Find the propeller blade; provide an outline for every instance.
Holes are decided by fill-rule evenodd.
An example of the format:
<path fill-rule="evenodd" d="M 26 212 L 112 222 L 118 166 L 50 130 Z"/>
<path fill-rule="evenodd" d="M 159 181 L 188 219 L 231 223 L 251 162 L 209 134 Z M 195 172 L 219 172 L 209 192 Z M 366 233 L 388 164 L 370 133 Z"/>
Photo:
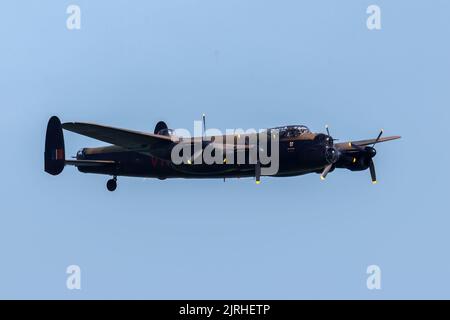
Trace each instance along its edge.
<path fill-rule="evenodd" d="M 187 160 L 187 162 L 189 165 L 196 164 L 198 162 L 197 159 L 201 159 L 203 155 L 203 149 L 199 150 L 195 153 L 193 154 L 191 158 Z"/>
<path fill-rule="evenodd" d="M 256 184 L 260 184 L 261 168 L 260 162 L 258 161 L 255 166 L 255 178 Z"/>
<path fill-rule="evenodd" d="M 329 127 L 328 125 L 325 126 L 327 133 L 327 135 L 330 136 Z"/>
<path fill-rule="evenodd" d="M 330 164 L 326 166 L 323 171 L 320 177 L 322 179 L 320 180 L 325 180 L 326 176 L 329 172 L 331 169 L 333 165 L 334 164 Z"/>
<path fill-rule="evenodd" d="M 369 166 L 371 178 L 373 184 L 376 184 L 377 183 L 376 176 L 375 168 L 374 163 L 372 159 L 370 159 Z"/>
<path fill-rule="evenodd" d="M 202 119 L 203 129 L 202 127 L 203 131 L 203 137 L 207 136 L 206 135 L 206 115 L 204 114 L 202 114 Z"/>
<path fill-rule="evenodd" d="M 378 144 L 378 142 L 382 135 L 384 131 L 382 128 L 381 130 L 375 141 L 372 146 L 372 148 L 374 147 L 377 142 Z"/>

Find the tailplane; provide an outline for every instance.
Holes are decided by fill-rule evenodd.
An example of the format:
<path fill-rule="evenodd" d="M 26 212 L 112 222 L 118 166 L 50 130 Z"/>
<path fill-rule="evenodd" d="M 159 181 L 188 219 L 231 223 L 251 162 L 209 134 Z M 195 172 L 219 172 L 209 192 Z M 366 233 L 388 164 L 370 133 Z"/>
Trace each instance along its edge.
<path fill-rule="evenodd" d="M 47 127 L 45 145 L 45 152 L 44 156 L 45 164 L 45 172 L 46 172 L 52 175 L 56 175 L 60 174 L 63 170 L 65 165 L 65 153 L 64 138 L 61 123 L 58 117 L 54 116 L 49 119 Z"/>

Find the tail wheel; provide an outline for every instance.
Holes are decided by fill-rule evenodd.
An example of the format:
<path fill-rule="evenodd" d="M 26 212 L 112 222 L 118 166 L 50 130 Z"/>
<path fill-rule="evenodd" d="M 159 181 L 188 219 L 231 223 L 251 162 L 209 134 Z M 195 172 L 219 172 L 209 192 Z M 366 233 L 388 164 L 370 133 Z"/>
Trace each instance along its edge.
<path fill-rule="evenodd" d="M 111 192 L 116 190 L 117 186 L 117 178 L 115 177 L 107 181 L 107 186 L 106 184 L 108 191 L 112 191 Z"/>

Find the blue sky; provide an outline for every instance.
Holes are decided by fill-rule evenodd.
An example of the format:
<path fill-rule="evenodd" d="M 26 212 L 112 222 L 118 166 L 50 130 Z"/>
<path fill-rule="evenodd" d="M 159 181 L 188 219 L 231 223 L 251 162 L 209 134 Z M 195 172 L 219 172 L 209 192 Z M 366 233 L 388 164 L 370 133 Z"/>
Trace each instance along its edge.
<path fill-rule="evenodd" d="M 450 84 L 449 1 L 201 1 L 80 1 L 3 2 L 0 14 L 0 133 L 3 138 L 1 163 L 2 173 L 0 212 L 0 298 L 168 298 L 187 299 L 242 298 L 287 299 L 310 298 L 450 298 L 449 215 L 447 203 L 449 173 L 445 165 L 450 153 L 445 144 L 449 131 Z M 108 177 L 83 174 L 69 167 L 57 178 L 43 172 L 43 151 L 46 122 L 51 115 L 57 115 L 64 121 L 87 121 L 152 132 L 157 121 L 165 119 L 172 128 L 192 127 L 192 120 L 197 120 L 206 112 L 209 128 L 260 128 L 296 123 L 308 125 L 313 131 L 324 131 L 324 124 L 329 124 L 333 136 L 342 140 L 375 137 L 381 127 L 387 135 L 401 134 L 403 139 L 379 145 L 376 162 L 379 184 L 372 186 L 368 172 L 334 171 L 323 183 L 317 175 L 288 178 L 265 178 L 257 187 L 252 179 L 187 181 L 120 178 L 117 192 L 109 193 L 104 186 Z M 80 147 L 104 145 L 97 141 L 66 132 L 66 156 L 74 155 Z M 366 27 L 366 8 L 372 3 L 381 7 L 382 30 L 370 32 Z M 382 269 L 382 289 L 373 291 L 366 289 L 366 268 L 373 263 Z M 77 264 L 82 269 L 81 291 L 66 289 L 66 266 Z M 81 7 L 81 30 L 69 31 L 66 27 L 66 8 L 71 3 Z"/>

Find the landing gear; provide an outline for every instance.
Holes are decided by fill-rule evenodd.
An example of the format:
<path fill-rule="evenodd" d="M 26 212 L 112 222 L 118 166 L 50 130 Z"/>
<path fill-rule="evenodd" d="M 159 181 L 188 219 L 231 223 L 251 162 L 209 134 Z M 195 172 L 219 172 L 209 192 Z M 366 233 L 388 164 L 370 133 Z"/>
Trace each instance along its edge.
<path fill-rule="evenodd" d="M 112 191 L 111 192 L 116 190 L 117 186 L 117 178 L 115 175 L 113 178 L 107 181 L 107 186 L 106 184 L 108 191 Z"/>

